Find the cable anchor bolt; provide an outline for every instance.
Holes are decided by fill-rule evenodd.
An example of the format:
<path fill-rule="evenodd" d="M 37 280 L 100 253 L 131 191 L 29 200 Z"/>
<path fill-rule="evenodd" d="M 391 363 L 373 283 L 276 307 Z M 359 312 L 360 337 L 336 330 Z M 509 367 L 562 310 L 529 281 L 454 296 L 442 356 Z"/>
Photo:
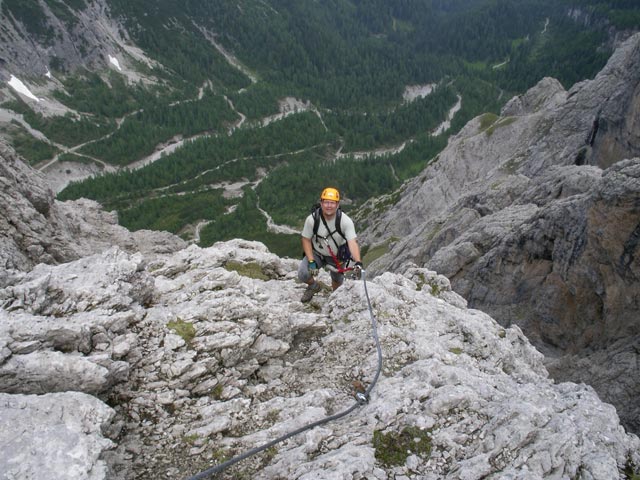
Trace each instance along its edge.
<path fill-rule="evenodd" d="M 369 402 L 367 401 L 369 400 L 366 394 L 361 392 L 357 392 L 355 395 L 355 397 L 358 403 L 362 405 L 363 405 Z"/>

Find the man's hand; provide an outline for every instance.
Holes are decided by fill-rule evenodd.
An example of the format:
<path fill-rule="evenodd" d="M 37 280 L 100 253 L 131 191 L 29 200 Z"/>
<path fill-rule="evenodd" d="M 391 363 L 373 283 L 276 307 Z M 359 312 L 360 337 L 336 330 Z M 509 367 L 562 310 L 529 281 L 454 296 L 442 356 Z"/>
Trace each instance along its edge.
<path fill-rule="evenodd" d="M 355 276 L 357 280 L 361 279 L 363 267 L 363 263 L 361 261 L 357 261 L 355 264 L 354 269 Z"/>
<path fill-rule="evenodd" d="M 315 261 L 314 260 L 310 260 L 308 264 L 308 269 L 309 273 L 313 276 L 317 276 L 317 275 L 319 271 L 318 267 Z"/>

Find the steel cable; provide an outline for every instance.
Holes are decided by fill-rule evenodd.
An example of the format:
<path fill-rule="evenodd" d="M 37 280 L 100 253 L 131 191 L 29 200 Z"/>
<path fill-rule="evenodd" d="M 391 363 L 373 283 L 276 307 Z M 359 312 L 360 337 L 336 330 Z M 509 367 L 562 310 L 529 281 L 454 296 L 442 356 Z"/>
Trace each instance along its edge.
<path fill-rule="evenodd" d="M 373 380 L 364 392 L 362 401 L 360 398 L 354 405 L 343 411 L 306 425 L 279 437 L 263 445 L 253 448 L 220 464 L 219 464 L 188 478 L 187 480 L 202 480 L 221 472 L 230 466 L 303 432 L 343 417 L 349 414 L 368 401 L 369 395 L 378 380 L 382 367 L 382 352 L 377 331 L 377 324 L 367 289 L 366 278 L 366 272 L 361 269 L 361 277 L 363 281 L 364 290 L 370 315 L 374 340 L 376 345 L 378 360 L 377 369 Z"/>

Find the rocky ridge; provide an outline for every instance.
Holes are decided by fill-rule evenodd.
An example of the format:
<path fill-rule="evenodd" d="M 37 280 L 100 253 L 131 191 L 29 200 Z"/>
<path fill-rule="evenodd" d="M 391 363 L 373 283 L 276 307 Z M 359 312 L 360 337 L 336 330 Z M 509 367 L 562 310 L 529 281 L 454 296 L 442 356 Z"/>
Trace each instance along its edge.
<path fill-rule="evenodd" d="M 137 253 L 132 238 L 113 225 L 102 227 L 102 243 L 80 230 L 74 239 L 93 253 L 70 249 L 68 257 L 52 255 L 69 243 L 56 212 L 65 211 L 74 218 L 85 217 L 84 203 L 54 203 L 41 178 L 18 163 L 5 162 L 3 195 L 10 194 L 15 208 L 2 211 L 4 223 L 18 230 L 1 239 L 5 257 L 22 259 L 6 266 L 0 298 L 0 479 L 41 477 L 75 479 L 185 478 L 220 462 L 304 426 L 356 406 L 350 415 L 307 431 L 231 467 L 221 478 L 290 479 L 449 479 L 577 477 L 607 480 L 627 477 L 640 468 L 640 438 L 623 430 L 614 407 L 601 401 L 592 388 L 584 384 L 556 383 L 549 378 L 542 356 L 516 326 L 504 328 L 484 313 L 468 308 L 445 277 L 423 268 L 409 268 L 404 275 L 386 273 L 364 282 L 352 280 L 335 292 L 323 291 L 308 305 L 299 302 L 303 287 L 295 281 L 297 260 L 278 258 L 259 243 L 237 240 L 203 248 L 183 245 L 171 236 L 154 236 L 155 244 Z M 381 343 L 382 371 L 366 404 L 356 404 L 355 392 L 373 382 L 379 365 L 372 325 Z M 29 232 L 23 237 L 43 241 L 42 232 L 53 232 L 46 249 L 33 253 L 16 232 Z M 109 239 L 124 239 L 131 251 L 117 245 L 104 248 Z M 329 283 L 328 273 L 322 271 L 321 281 Z"/>
<path fill-rule="evenodd" d="M 323 293 L 307 306 L 298 301 L 303 288 L 294 280 L 296 261 L 276 257 L 258 242 L 232 241 L 204 249 L 193 246 L 174 253 L 157 255 L 152 259 L 115 248 L 62 265 L 39 265 L 0 290 L 2 352 L 0 417 L 5 427 L 0 434 L 0 470 L 6 479 L 38 477 L 45 471 L 54 478 L 185 478 L 216 463 L 354 405 L 354 381 L 369 385 L 376 371 L 377 358 L 363 282 L 351 281 L 333 294 Z M 439 479 L 576 477 L 599 479 L 622 478 L 640 464 L 640 439 L 623 431 L 613 407 L 601 402 L 591 387 L 550 381 L 539 354 L 517 327 L 503 328 L 483 312 L 466 308 L 465 301 L 451 290 L 447 278 L 417 267 L 404 276 L 387 273 L 367 282 L 383 354 L 383 371 L 367 403 L 346 417 L 304 433 L 233 467 L 222 478 L 377 478 Z M 398 453 L 388 445 L 403 444 Z"/>
<path fill-rule="evenodd" d="M 638 230 L 640 223 L 640 129 L 640 35 L 635 35 L 619 47 L 603 70 L 594 79 L 575 84 L 568 92 L 554 79 L 546 78 L 525 94 L 509 101 L 498 117 L 483 115 L 468 123 L 439 156 L 420 176 L 403 186 L 397 204 L 362 221 L 370 225 L 362 234 L 363 242 L 388 248 L 388 252 L 368 266 L 371 274 L 387 271 L 401 272 L 418 264 L 449 277 L 454 290 L 468 300 L 471 306 L 487 312 L 504 325 L 517 324 L 546 356 L 553 376 L 560 380 L 588 381 L 602 397 L 616 405 L 625 425 L 633 431 L 640 431 L 638 345 L 640 334 Z"/>
<path fill-rule="evenodd" d="M 640 439 L 624 431 L 615 409 L 583 383 L 555 383 L 545 367 L 582 369 L 581 381 L 611 383 L 613 367 L 619 377 L 608 393 L 622 413 L 634 412 L 637 383 L 636 326 L 610 315 L 598 330 L 585 322 L 575 339 L 567 337 L 570 318 L 546 322 L 539 332 L 565 335 L 554 341 L 530 335 L 552 349 L 574 348 L 554 364 L 531 345 L 516 323 L 528 328 L 540 319 L 514 307 L 512 295 L 533 294 L 540 283 L 547 287 L 539 309 L 559 290 L 572 293 L 586 277 L 603 303 L 603 312 L 634 313 L 635 292 L 624 289 L 638 271 L 633 232 L 638 160 L 617 161 L 637 156 L 637 95 L 634 80 L 638 43 L 628 42 L 599 77 L 565 92 L 552 78 L 507 105 L 501 118 L 471 122 L 420 180 L 444 197 L 407 188 L 401 206 L 421 198 L 443 216 L 423 218 L 425 207 L 393 227 L 404 234 L 421 231 L 439 255 L 435 261 L 415 246 L 412 257 L 373 278 L 384 259 L 373 265 L 367 282 L 383 352 L 383 371 L 368 401 L 348 416 L 302 434 L 232 468 L 224 477 L 313 479 L 628 478 L 640 469 Z M 326 291 L 307 306 L 298 302 L 303 287 L 295 282 L 296 261 L 277 257 L 256 242 L 232 241 L 201 249 L 159 232 L 127 232 L 95 202 L 57 202 L 38 174 L 21 163 L 9 148 L 0 145 L 0 201 L 4 207 L 0 219 L 0 420 L 0 478 L 15 479 L 36 477 L 98 479 L 182 478 L 297 428 L 353 406 L 358 385 L 373 382 L 377 361 L 363 282 L 352 281 L 333 294 Z M 501 326 L 486 314 L 471 308 L 434 269 L 450 273 L 456 290 L 465 292 L 474 307 L 482 299 L 501 300 Z M 504 294 L 489 282 L 502 274 Z M 573 304 L 580 306 L 592 297 L 581 293 Z M 372 229 L 386 242 L 392 232 Z M 493 186 L 485 191 L 471 177 Z M 599 271 L 587 270 L 588 265 L 606 265 Z M 455 205 L 455 216 L 447 208 L 447 201 Z M 608 348 L 594 348 L 603 338 Z"/>
<path fill-rule="evenodd" d="M 84 199 L 72 202 L 59 202 L 41 174 L 29 167 L 19 159 L 12 148 L 0 141 L 0 202 L 3 206 L 3 213 L 0 217 L 0 285 L 7 281 L 5 277 L 13 270 L 29 270 L 39 263 L 62 263 L 105 250 L 116 244 L 131 252 L 173 251 L 183 248 L 187 244 L 178 238 L 165 232 L 145 231 L 131 232 L 118 225 L 115 212 L 105 212 L 98 203 Z"/>

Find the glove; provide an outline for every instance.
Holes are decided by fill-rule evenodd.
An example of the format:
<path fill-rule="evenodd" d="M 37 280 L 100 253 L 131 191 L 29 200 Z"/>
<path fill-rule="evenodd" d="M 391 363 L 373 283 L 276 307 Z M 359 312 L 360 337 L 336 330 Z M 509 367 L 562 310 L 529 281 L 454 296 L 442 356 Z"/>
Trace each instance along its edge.
<path fill-rule="evenodd" d="M 355 276 L 357 280 L 361 279 L 363 267 L 363 263 L 360 261 L 359 261 L 355 263 L 354 270 Z"/>
<path fill-rule="evenodd" d="M 315 276 L 318 274 L 319 270 L 317 265 L 315 261 L 313 260 L 308 262 L 308 269 L 309 273 L 313 276 Z"/>

